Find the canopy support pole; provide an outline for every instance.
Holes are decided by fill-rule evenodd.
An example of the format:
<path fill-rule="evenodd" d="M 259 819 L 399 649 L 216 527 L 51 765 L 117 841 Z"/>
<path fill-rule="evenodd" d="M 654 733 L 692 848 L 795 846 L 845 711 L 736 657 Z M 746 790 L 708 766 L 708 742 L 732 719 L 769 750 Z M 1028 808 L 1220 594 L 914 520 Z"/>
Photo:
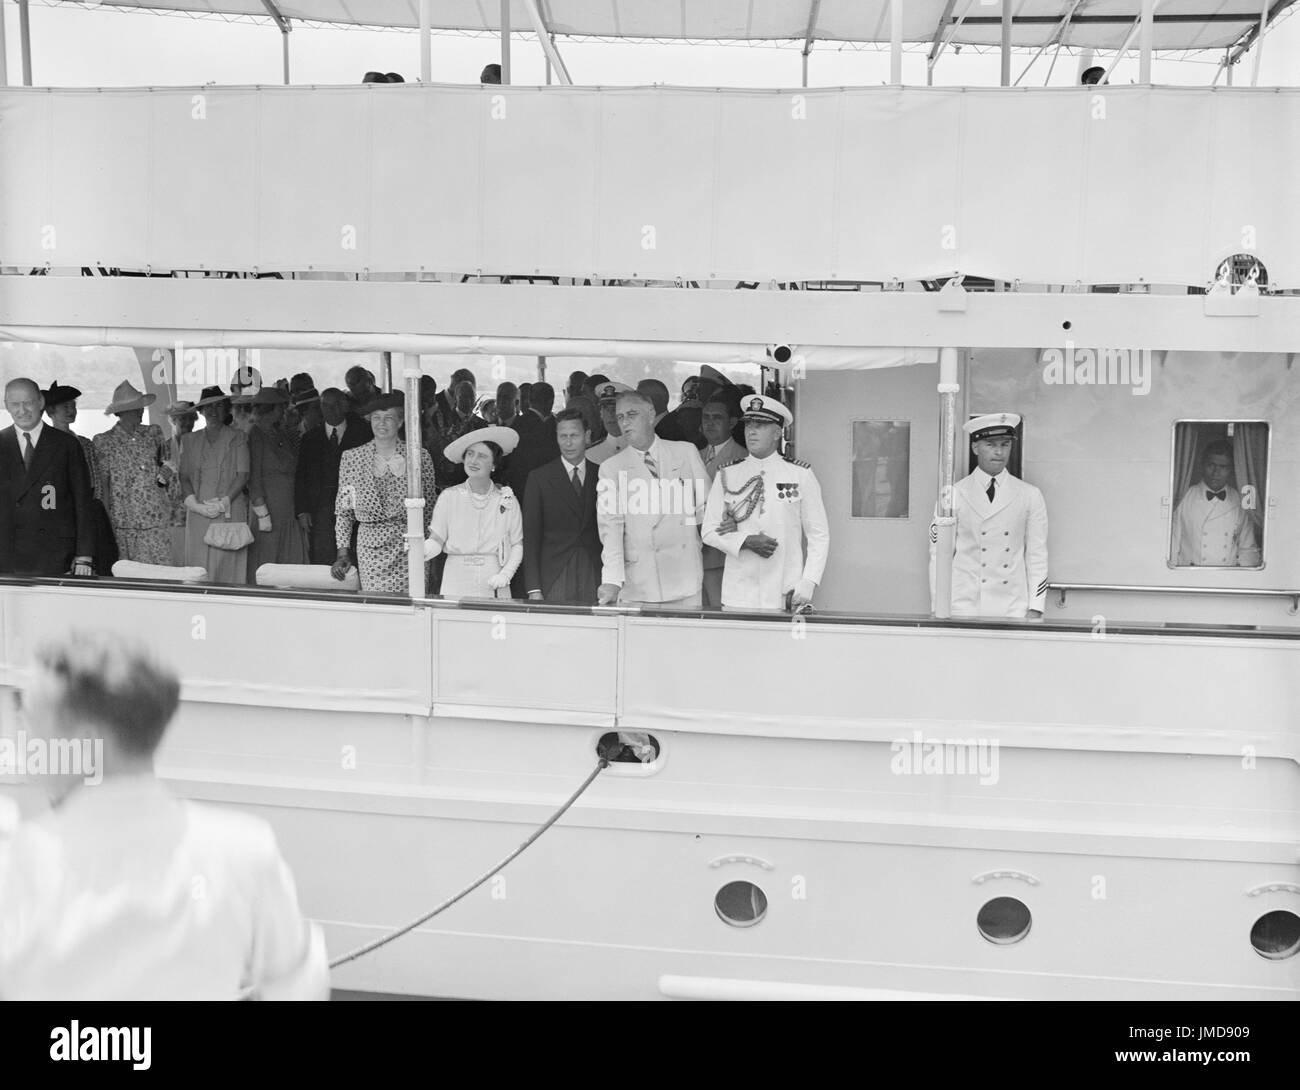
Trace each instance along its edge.
<path fill-rule="evenodd" d="M 972 0 L 968 0 L 962 13 L 955 26 L 950 30 L 947 25 L 955 8 L 956 0 L 947 0 L 944 10 L 936 27 L 931 47 L 927 59 L 927 86 L 932 86 L 934 69 L 941 54 L 951 36 L 961 24 L 969 10 Z"/>
<path fill-rule="evenodd" d="M 566 65 L 558 51 L 542 17 L 537 0 L 525 0 L 525 6 L 548 63 L 548 78 L 550 67 L 554 68 L 562 86 L 572 86 L 572 81 Z"/>
<path fill-rule="evenodd" d="M 808 21 L 805 34 L 805 41 L 801 56 L 802 66 L 802 85 L 805 89 L 808 85 L 809 61 L 815 38 L 816 25 L 819 17 L 821 0 L 811 0 L 810 4 Z"/>
<path fill-rule="evenodd" d="M 380 353 L 381 359 L 381 370 L 380 381 L 383 393 L 391 393 L 393 389 L 393 353 L 390 351 L 383 351 Z"/>
<path fill-rule="evenodd" d="M 940 398 L 941 421 L 940 426 L 938 515 L 936 519 L 936 541 L 934 614 L 937 619 L 951 617 L 952 567 L 955 550 L 954 473 L 956 438 L 956 399 L 961 387 L 958 381 L 958 352 L 956 348 L 942 347 L 939 356 L 939 382 L 937 388 Z"/>
<path fill-rule="evenodd" d="M 511 70 L 511 15 L 510 6 L 511 0 L 501 0 L 500 11 L 501 82 L 505 85 L 512 83 Z"/>
<path fill-rule="evenodd" d="M 431 42 L 432 0 L 420 0 L 419 5 L 420 63 L 420 78 L 423 83 L 430 83 L 432 63 L 431 54 Z"/>
<path fill-rule="evenodd" d="M 291 28 L 289 20 L 283 16 L 276 5 L 275 0 L 261 0 L 262 4 L 270 18 L 275 22 L 282 35 L 282 53 L 283 81 L 286 86 L 290 84 L 290 72 L 289 35 Z"/>
<path fill-rule="evenodd" d="M 1164 0 L 1143 0 L 1143 12 L 1133 23 L 1125 39 L 1117 51 L 1115 57 L 1107 68 L 1100 82 L 1107 83 L 1115 66 L 1124 56 L 1141 30 L 1149 9 L 1150 14 L 1153 22 L 1155 12 L 1161 5 Z"/>
<path fill-rule="evenodd" d="M 902 86 L 902 70 L 903 52 L 902 48 L 903 26 L 903 7 L 902 0 L 891 0 L 890 5 L 891 32 L 890 43 L 891 86 Z"/>
<path fill-rule="evenodd" d="M 1013 11 L 1012 0 L 1003 0 L 1002 6 L 1001 29 L 1001 68 L 1000 85 L 1004 87 L 1011 86 L 1011 50 Z"/>
<path fill-rule="evenodd" d="M 423 495 L 420 455 L 422 448 L 420 405 L 420 385 L 421 373 L 419 355 L 400 353 L 404 391 L 407 497 L 405 503 L 407 514 L 406 540 L 408 568 L 408 596 L 413 599 L 425 598 L 424 517 L 426 499 Z"/>
<path fill-rule="evenodd" d="M 1139 83 L 1143 85 L 1151 85 L 1152 54 L 1154 39 L 1154 14 L 1155 0 L 1143 0 L 1140 18 L 1139 59 Z"/>
<path fill-rule="evenodd" d="M 32 86 L 31 56 L 30 26 L 29 15 L 29 0 L 18 0 L 19 23 L 22 75 L 23 86 Z"/>
<path fill-rule="evenodd" d="M 1264 38 L 1270 15 L 1270 0 L 1263 0 L 1261 15 L 1258 31 L 1254 45 L 1254 55 L 1251 80 L 1251 86 L 1256 87 L 1261 64 Z"/>
<path fill-rule="evenodd" d="M 1046 50 L 1056 45 L 1056 55 L 1059 56 L 1060 46 L 1066 31 L 1081 0 L 1073 0 L 1072 6 L 1055 30 L 1052 35 L 1039 49 L 1016 80 L 1014 85 L 1019 85 L 1029 71 Z M 1051 66 L 1055 66 L 1055 55 Z M 1050 79 L 1051 69 L 1049 69 L 1048 79 Z"/>
<path fill-rule="evenodd" d="M 5 23 L 5 0 L 0 0 L 0 87 L 8 87 L 7 58 Z"/>

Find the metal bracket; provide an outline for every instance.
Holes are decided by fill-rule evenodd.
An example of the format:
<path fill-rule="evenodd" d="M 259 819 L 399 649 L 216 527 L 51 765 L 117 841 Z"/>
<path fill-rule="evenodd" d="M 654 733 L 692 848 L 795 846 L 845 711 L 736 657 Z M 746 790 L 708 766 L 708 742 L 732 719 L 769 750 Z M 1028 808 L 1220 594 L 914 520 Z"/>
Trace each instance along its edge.
<path fill-rule="evenodd" d="M 733 854 L 718 857 L 709 861 L 708 866 L 715 869 L 730 863 L 745 863 L 755 865 L 766 871 L 775 871 L 774 865 L 766 860 L 759 857 L 740 854 Z"/>
<path fill-rule="evenodd" d="M 943 285 L 938 294 L 938 311 L 943 312 L 963 312 L 967 311 L 968 293 L 962 284 L 964 274 L 959 274 Z"/>
<path fill-rule="evenodd" d="M 982 884 L 993 879 L 1006 878 L 1024 881 L 1031 886 L 1036 886 L 1040 884 L 1039 879 L 1029 873 L 1013 870 L 993 870 L 976 875 L 971 879 L 974 884 Z"/>

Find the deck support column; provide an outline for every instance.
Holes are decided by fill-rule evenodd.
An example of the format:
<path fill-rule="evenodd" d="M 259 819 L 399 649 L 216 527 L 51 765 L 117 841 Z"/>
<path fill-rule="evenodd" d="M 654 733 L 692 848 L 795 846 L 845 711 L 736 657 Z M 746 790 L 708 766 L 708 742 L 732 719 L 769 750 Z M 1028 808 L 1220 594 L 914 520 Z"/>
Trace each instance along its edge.
<path fill-rule="evenodd" d="M 417 354 L 401 353 L 399 361 L 405 389 L 405 405 L 407 499 L 405 503 L 407 514 L 407 527 L 405 538 L 408 548 L 408 594 L 411 599 L 425 598 L 424 517 L 426 499 L 423 495 L 420 454 L 421 450 L 420 383 L 421 376 L 420 359 Z"/>
<path fill-rule="evenodd" d="M 7 59 L 7 53 L 5 23 L 5 0 L 0 0 L 0 88 L 8 86 Z"/>
<path fill-rule="evenodd" d="M 952 562 L 955 550 L 954 471 L 956 436 L 956 400 L 961 387 L 958 381 L 958 352 L 956 348 L 940 348 L 938 392 L 940 396 L 939 490 L 936 545 L 934 615 L 941 619 L 951 617 Z"/>

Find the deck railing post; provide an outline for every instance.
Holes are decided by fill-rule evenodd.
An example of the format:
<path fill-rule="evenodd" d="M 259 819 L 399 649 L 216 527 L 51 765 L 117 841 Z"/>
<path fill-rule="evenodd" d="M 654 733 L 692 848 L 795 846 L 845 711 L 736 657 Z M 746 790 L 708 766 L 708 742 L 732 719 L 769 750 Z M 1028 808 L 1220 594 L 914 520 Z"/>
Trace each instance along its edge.
<path fill-rule="evenodd" d="M 409 595 L 412 599 L 425 597 L 424 514 L 426 499 L 423 495 L 420 456 L 421 448 L 420 386 L 421 372 L 418 354 L 402 353 L 400 360 L 405 389 L 405 406 L 407 498 L 405 504 L 407 512 L 408 578 Z"/>
<path fill-rule="evenodd" d="M 0 87 L 8 87 L 7 58 L 7 52 L 5 26 L 5 0 L 0 0 Z"/>
<path fill-rule="evenodd" d="M 961 387 L 958 381 L 958 351 L 954 347 L 940 348 L 938 392 L 940 396 L 941 415 L 939 453 L 939 488 L 935 572 L 934 615 L 938 618 L 951 617 L 952 562 L 955 549 L 955 523 L 953 497 L 956 432 L 956 399 Z"/>

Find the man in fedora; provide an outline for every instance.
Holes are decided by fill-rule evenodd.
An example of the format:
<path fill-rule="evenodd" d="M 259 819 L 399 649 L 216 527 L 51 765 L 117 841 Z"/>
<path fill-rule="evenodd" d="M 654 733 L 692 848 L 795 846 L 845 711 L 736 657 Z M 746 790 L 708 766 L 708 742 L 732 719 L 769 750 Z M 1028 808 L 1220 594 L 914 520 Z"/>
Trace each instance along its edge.
<path fill-rule="evenodd" d="M 90 475 L 86 460 L 76 437 L 43 423 L 44 398 L 38 385 L 29 378 L 16 378 L 5 384 L 4 406 L 14 423 L 0 432 L 0 573 L 44 576 L 93 575 L 94 524 Z"/>
<path fill-rule="evenodd" d="M 176 490 L 176 473 L 168 463 L 169 449 L 160 426 L 143 424 L 144 410 L 156 400 L 156 395 L 142 393 L 125 380 L 115 389 L 112 401 L 104 411 L 119 418 L 112 429 L 94 437 L 93 442 L 105 503 L 121 559 L 142 563 L 164 565 L 171 563 L 171 523 Z"/>

